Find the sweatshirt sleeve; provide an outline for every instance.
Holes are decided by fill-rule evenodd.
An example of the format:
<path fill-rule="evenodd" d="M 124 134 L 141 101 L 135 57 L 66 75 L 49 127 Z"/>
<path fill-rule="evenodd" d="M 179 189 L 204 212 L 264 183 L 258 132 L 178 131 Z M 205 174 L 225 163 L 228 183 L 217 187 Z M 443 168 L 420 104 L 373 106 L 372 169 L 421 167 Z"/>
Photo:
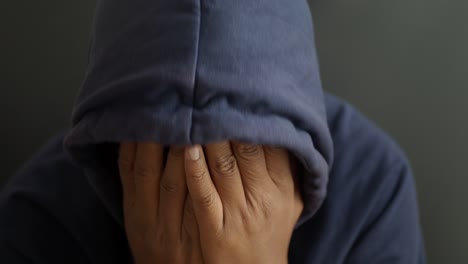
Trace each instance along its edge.
<path fill-rule="evenodd" d="M 392 176 L 384 178 L 390 179 L 382 182 L 374 186 L 379 194 L 372 203 L 371 209 L 368 212 L 369 216 L 363 228 L 352 247 L 348 255 L 346 263 L 354 264 L 365 263 L 395 263 L 393 264 L 413 263 L 418 264 L 426 262 L 422 235 L 420 228 L 416 193 L 413 175 L 409 165 L 404 162 L 396 166 L 395 165 L 391 171 L 381 172 Z"/>

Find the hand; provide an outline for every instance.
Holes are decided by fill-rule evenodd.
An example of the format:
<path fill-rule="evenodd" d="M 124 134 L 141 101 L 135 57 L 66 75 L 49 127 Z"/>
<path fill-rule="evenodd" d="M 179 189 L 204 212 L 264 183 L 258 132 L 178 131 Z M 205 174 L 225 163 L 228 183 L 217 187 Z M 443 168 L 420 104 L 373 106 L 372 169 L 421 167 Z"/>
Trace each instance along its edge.
<path fill-rule="evenodd" d="M 186 158 L 185 165 L 187 186 L 192 200 L 198 225 L 204 262 L 209 264 L 228 263 L 253 263 L 257 264 L 266 263 L 287 263 L 288 248 L 294 227 L 303 209 L 303 204 L 290 167 L 288 152 L 284 149 L 237 143 L 231 144 L 227 141 L 205 145 L 205 153 L 198 144 L 192 149 L 186 147 Z"/>
<path fill-rule="evenodd" d="M 132 253 L 137 264 L 153 263 L 203 263 L 201 253 L 198 230 L 190 198 L 187 194 L 187 187 L 185 179 L 184 162 L 184 148 L 171 147 L 168 154 L 167 163 L 163 167 L 163 146 L 155 143 L 122 143 L 120 147 L 119 162 L 119 168 L 123 190 L 123 203 L 125 228 Z"/>

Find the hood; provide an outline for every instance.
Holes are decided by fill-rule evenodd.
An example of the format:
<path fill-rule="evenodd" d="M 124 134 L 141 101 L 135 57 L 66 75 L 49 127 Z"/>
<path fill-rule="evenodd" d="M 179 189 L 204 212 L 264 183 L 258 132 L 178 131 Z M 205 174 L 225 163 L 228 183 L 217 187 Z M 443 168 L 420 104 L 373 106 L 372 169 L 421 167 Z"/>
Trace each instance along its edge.
<path fill-rule="evenodd" d="M 64 139 L 65 150 L 84 171 L 95 191 L 117 221 L 122 222 L 122 196 L 117 167 L 118 143 L 122 141 L 152 141 L 167 145 L 181 145 L 202 144 L 223 140 L 236 140 L 287 148 L 299 165 L 298 174 L 305 206 L 297 226 L 311 218 L 323 202 L 333 155 L 332 142 L 327 122 L 316 52 L 312 21 L 307 0 L 99 0 L 97 6 L 91 38 L 87 71 L 73 111 L 71 129 Z"/>

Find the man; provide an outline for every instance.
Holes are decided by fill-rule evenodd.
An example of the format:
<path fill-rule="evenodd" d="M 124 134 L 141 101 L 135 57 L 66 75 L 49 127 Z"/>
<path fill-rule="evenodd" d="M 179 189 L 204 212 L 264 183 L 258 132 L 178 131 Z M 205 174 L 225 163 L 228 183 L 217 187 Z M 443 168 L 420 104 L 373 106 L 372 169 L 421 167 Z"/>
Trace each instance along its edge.
<path fill-rule="evenodd" d="M 350 106 L 329 94 L 323 94 L 315 49 L 312 23 L 306 0 L 152 0 L 102 0 L 98 2 L 91 43 L 88 69 L 74 110 L 72 127 L 54 139 L 14 176 L 2 193 L 0 208 L 0 261 L 8 263 L 354 263 L 425 263 L 424 252 L 412 172 L 405 156 L 389 137 Z"/>

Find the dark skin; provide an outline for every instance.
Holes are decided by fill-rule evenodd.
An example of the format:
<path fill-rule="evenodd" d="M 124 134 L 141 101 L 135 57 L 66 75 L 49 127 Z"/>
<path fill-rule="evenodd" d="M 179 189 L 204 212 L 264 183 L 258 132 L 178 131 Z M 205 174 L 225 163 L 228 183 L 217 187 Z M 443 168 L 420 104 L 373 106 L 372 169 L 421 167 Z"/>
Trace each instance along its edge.
<path fill-rule="evenodd" d="M 137 264 L 156 263 L 286 263 L 289 244 L 293 230 L 303 208 L 303 203 L 298 190 L 288 153 L 285 149 L 237 142 L 224 141 L 208 144 L 203 147 L 195 145 L 195 153 L 191 147 L 171 147 L 165 165 L 162 145 L 155 143 L 143 143 L 125 142 L 120 145 L 119 168 L 123 187 L 125 228 L 132 253 Z"/>

